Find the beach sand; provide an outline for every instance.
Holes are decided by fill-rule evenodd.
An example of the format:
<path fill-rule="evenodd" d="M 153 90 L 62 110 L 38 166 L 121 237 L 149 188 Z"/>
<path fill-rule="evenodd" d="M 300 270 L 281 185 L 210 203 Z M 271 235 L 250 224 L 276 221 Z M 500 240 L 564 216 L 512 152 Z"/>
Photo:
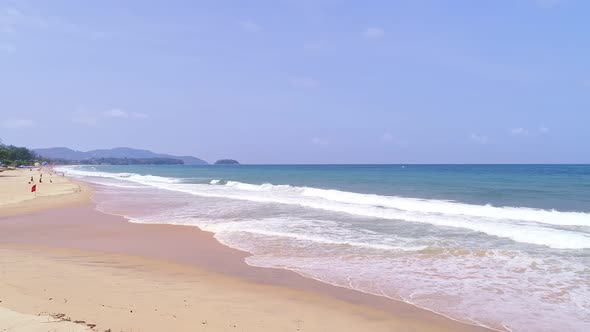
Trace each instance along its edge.
<path fill-rule="evenodd" d="M 242 261 L 248 254 L 220 245 L 210 234 L 188 226 L 133 224 L 118 216 L 107 215 L 96 211 L 90 201 L 92 190 L 89 186 L 63 178 L 63 190 L 44 189 L 44 196 L 33 199 L 11 198 L 21 201 L 0 205 L 0 308 L 0 331 L 37 331 L 13 326 L 21 319 L 36 317 L 43 320 L 59 317 L 78 322 L 78 328 L 93 326 L 96 331 L 311 331 L 488 331 L 483 328 L 463 324 L 404 303 L 324 284 L 285 270 L 250 267 Z M 10 188 L 0 181 L 1 198 L 10 197 L 4 191 Z"/>
<path fill-rule="evenodd" d="M 0 331 L 21 332 L 70 332 L 93 331 L 89 326 L 79 323 L 74 323 L 61 318 L 42 315 L 30 315 L 24 314 L 4 308 L 0 307 Z"/>
<path fill-rule="evenodd" d="M 7 170 L 0 173 L 0 216 L 6 216 L 32 212 L 46 209 L 83 204 L 89 204 L 92 193 L 92 188 L 80 182 L 74 181 L 58 174 L 52 174 L 48 168 L 39 169 L 36 168 L 32 169 L 27 169 Z M 37 193 L 31 192 L 31 187 L 36 184 Z M 41 173 L 43 176 L 43 182 L 39 183 Z M 29 182 L 32 175 L 34 182 Z"/>

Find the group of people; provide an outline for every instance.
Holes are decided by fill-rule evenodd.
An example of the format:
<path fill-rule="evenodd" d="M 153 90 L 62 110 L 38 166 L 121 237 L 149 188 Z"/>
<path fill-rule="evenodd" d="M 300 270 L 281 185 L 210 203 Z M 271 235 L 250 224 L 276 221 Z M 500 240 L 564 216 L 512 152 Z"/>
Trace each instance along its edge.
<path fill-rule="evenodd" d="M 41 173 L 41 168 L 38 169 L 39 173 L 39 179 L 38 183 L 43 183 L 43 173 Z M 35 176 L 31 176 L 29 181 L 28 184 L 35 184 L 34 177 Z M 53 183 L 51 176 L 49 180 L 50 183 Z M 53 175 L 53 171 L 50 171 L 50 176 L 52 175 Z M 30 169 L 31 173 L 33 170 L 31 167 Z"/>

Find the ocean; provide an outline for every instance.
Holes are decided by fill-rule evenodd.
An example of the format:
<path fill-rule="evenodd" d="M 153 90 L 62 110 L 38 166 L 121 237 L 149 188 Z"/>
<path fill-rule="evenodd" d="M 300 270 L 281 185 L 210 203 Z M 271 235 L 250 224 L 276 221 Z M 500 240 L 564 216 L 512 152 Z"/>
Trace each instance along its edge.
<path fill-rule="evenodd" d="M 245 262 L 255 266 L 287 269 L 326 283 L 407 302 L 454 319 L 503 331 L 590 331 L 590 165 L 234 165 L 229 166 L 68 166 L 58 168 L 67 174 L 99 185 L 95 200 L 100 211 L 127 216 L 131 222 L 192 225 L 213 233 L 222 244 L 252 253 Z"/>

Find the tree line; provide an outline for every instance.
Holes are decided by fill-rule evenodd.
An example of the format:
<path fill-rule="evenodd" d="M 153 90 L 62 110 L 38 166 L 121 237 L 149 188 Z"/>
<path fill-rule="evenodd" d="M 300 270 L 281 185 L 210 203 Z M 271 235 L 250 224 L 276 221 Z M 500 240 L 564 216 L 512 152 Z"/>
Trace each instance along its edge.
<path fill-rule="evenodd" d="M 19 147 L 12 145 L 4 145 L 0 139 L 0 163 L 7 166 L 34 165 L 35 162 L 39 162 L 46 161 L 46 159 L 42 158 L 32 151 L 24 147 Z"/>
<path fill-rule="evenodd" d="M 45 161 L 50 163 L 66 165 L 68 164 L 81 165 L 99 165 L 103 164 L 112 165 L 134 165 L 155 164 L 174 165 L 185 164 L 182 160 L 170 158 L 162 158 L 158 157 L 152 158 L 93 158 L 80 160 L 51 159 L 40 156 L 35 152 L 24 147 L 19 147 L 12 145 L 4 145 L 0 139 L 0 165 L 17 167 L 23 165 L 28 166 L 32 166 L 37 162 L 41 163 Z"/>

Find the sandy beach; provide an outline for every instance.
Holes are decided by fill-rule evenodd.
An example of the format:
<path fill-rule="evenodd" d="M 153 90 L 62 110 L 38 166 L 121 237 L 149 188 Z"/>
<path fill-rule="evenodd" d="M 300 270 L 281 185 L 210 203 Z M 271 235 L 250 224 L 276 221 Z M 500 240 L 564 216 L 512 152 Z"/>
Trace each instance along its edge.
<path fill-rule="evenodd" d="M 65 177 L 55 172 L 51 172 L 49 168 L 41 169 L 37 168 L 29 169 L 7 170 L 0 172 L 0 217 L 5 216 L 26 213 L 48 209 L 89 203 L 92 192 L 92 188 L 84 184 Z M 36 192 L 31 192 L 31 187 L 36 184 Z M 38 181 L 43 176 L 43 182 Z M 32 176 L 33 182 L 29 181 Z"/>
<path fill-rule="evenodd" d="M 74 331 L 91 329 L 101 331 L 387 331 L 487 331 L 482 328 L 460 323 L 404 303 L 324 284 L 285 270 L 250 267 L 244 261 L 245 253 L 220 245 L 211 234 L 189 226 L 133 224 L 118 216 L 104 214 L 95 210 L 91 200 L 92 189 L 89 185 L 53 175 L 53 183 L 39 186 L 38 198 L 31 197 L 28 181 L 29 170 L 4 172 L 0 179 L 0 331 Z"/>

